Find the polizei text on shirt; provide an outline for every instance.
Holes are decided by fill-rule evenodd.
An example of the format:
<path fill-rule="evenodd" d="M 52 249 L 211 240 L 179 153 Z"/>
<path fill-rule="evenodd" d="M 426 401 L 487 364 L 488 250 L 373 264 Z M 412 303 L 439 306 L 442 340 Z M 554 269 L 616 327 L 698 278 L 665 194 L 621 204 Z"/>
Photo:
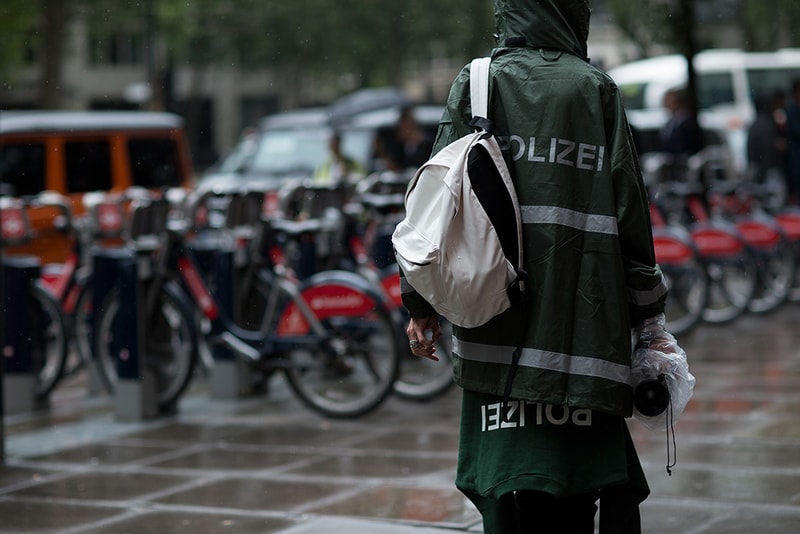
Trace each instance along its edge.
<path fill-rule="evenodd" d="M 516 400 L 510 400 L 506 406 L 506 417 L 503 419 L 503 402 L 481 405 L 481 428 L 483 432 L 503 429 L 524 427 L 528 425 L 541 425 L 545 424 L 558 425 L 592 426 L 592 409 L 572 408 L 566 406 L 536 403 Z"/>

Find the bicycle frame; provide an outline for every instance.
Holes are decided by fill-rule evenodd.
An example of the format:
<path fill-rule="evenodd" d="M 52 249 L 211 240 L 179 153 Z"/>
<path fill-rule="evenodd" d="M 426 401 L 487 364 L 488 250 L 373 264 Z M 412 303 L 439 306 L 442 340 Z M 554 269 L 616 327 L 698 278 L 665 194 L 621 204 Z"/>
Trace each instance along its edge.
<path fill-rule="evenodd" d="M 744 181 L 740 183 L 720 183 L 710 196 L 710 202 L 717 210 L 721 216 L 732 222 L 743 239 L 752 251 L 758 263 L 758 286 L 754 297 L 749 306 L 750 311 L 761 313 L 768 312 L 776 308 L 789 298 L 797 279 L 797 255 L 796 248 L 785 229 L 786 219 L 781 220 L 762 209 L 761 196 L 756 190 L 764 190 L 762 186 Z"/>
<path fill-rule="evenodd" d="M 395 265 L 390 266 L 383 269 L 379 269 L 368 253 L 363 239 L 359 235 L 354 235 L 349 239 L 349 243 L 351 251 L 356 260 L 357 272 L 366 278 L 383 292 L 387 303 L 394 309 L 401 309 L 403 306 L 400 288 L 400 277 L 398 269 Z"/>
<path fill-rule="evenodd" d="M 261 269 L 256 274 L 270 289 L 268 308 L 264 316 L 261 330 L 245 329 L 235 323 L 230 312 L 218 301 L 204 280 L 193 252 L 179 243 L 175 248 L 172 271 L 178 273 L 194 302 L 211 324 L 211 329 L 207 336 L 210 341 L 220 340 L 237 353 L 252 360 L 260 361 L 265 358 L 304 344 L 317 345 L 331 337 L 322 322 L 330 316 L 339 315 L 358 317 L 383 304 L 381 298 L 359 276 L 341 271 L 318 273 L 300 284 L 277 272 Z M 276 324 L 278 329 L 270 331 L 266 326 Z M 288 299 L 288 305 L 280 307 Z"/>
<path fill-rule="evenodd" d="M 69 200 L 59 195 L 50 193 L 43 193 L 37 197 L 27 201 L 20 199 L 4 208 L 3 219 L 4 226 L 12 231 L 8 235 L 4 227 L 4 241 L 9 241 L 10 245 L 27 243 L 36 239 L 36 234 L 27 221 L 30 217 L 23 212 L 29 210 L 35 211 L 37 220 L 52 220 L 52 228 L 66 233 L 72 233 L 72 218 L 71 209 L 68 204 Z M 45 288 L 58 300 L 65 312 L 69 313 L 70 309 L 65 305 L 72 291 L 74 303 L 76 279 L 75 274 L 81 262 L 81 251 L 80 244 L 76 238 L 74 246 L 57 272 L 44 264 L 40 278 Z M 48 210 L 56 210 L 55 214 L 50 214 Z"/>
<path fill-rule="evenodd" d="M 730 321 L 744 312 L 755 291 L 755 279 L 743 280 L 755 270 L 755 259 L 750 248 L 732 223 L 710 217 L 695 184 L 674 182 L 650 184 L 652 198 L 659 201 L 651 200 L 651 218 L 654 228 L 654 239 L 657 262 L 665 256 L 670 260 L 687 261 L 688 257 L 687 245 L 691 247 L 704 267 L 709 282 L 707 303 L 701 317 L 706 322 L 721 323 Z M 684 244 L 679 244 L 673 239 L 677 236 L 683 236 Z M 691 215 L 691 221 L 684 219 L 686 214 Z M 664 264 L 669 267 L 671 263 L 665 259 Z M 679 270 L 681 265 L 673 263 Z"/>

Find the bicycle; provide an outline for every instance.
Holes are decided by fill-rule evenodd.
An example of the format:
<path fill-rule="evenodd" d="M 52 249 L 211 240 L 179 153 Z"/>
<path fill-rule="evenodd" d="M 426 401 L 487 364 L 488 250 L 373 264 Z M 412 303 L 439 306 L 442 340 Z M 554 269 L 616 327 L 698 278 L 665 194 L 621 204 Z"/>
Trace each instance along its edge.
<path fill-rule="evenodd" d="M 88 251 L 92 247 L 119 238 L 122 232 L 123 206 L 124 196 L 105 192 L 93 192 L 84 194 L 82 201 L 88 213 L 79 217 L 73 214 L 70 199 L 56 192 L 45 191 L 29 199 L 26 203 L 27 209 L 37 211 L 39 219 L 49 219 L 54 229 L 60 230 L 71 244 L 68 254 L 63 262 L 42 265 L 41 279 L 45 287 L 59 303 L 68 327 L 68 340 L 75 350 L 69 350 L 59 377 L 53 377 L 55 382 L 78 373 L 91 363 L 90 331 L 92 308 L 92 277 Z"/>
<path fill-rule="evenodd" d="M 41 278 L 32 280 L 27 292 L 31 299 L 31 305 L 26 307 L 28 315 L 26 320 L 30 326 L 30 332 L 34 333 L 30 342 L 32 368 L 35 375 L 34 395 L 38 401 L 45 400 L 56 386 L 63 373 L 68 351 L 69 328 L 67 320 L 64 316 L 60 304 L 47 288 Z M 0 197 L 0 214 L 2 214 L 2 249 L 28 243 L 35 238 L 31 227 L 26 204 L 22 199 L 11 197 Z"/>
<path fill-rule="evenodd" d="M 793 253 L 796 267 L 794 277 L 790 282 L 787 297 L 788 302 L 800 302 L 800 208 L 786 204 L 788 195 L 783 174 L 774 168 L 766 173 L 762 183 L 753 180 L 745 181 L 732 199 L 735 205 L 730 207 L 737 211 L 754 211 L 764 214 L 768 214 L 781 231 Z"/>
<path fill-rule="evenodd" d="M 709 184 L 707 196 L 708 206 L 704 213 L 733 223 L 738 232 L 753 253 L 757 264 L 756 291 L 748 303 L 748 311 L 755 313 L 767 313 L 777 308 L 787 300 L 797 273 L 795 254 L 780 222 L 763 208 L 762 203 L 772 201 L 767 187 L 749 181 L 745 176 L 733 176 L 720 160 L 719 155 L 713 150 L 707 149 L 693 157 L 698 159 L 693 164 L 693 173 L 705 175 L 703 179 Z"/>
<path fill-rule="evenodd" d="M 310 273 L 322 268 L 338 268 L 353 272 L 363 277 L 382 294 L 393 313 L 399 338 L 405 340 L 405 331 L 409 317 L 401 298 L 399 272 L 392 253 L 391 232 L 402 217 L 404 193 L 411 176 L 406 173 L 385 171 L 371 174 L 360 181 L 352 192 L 327 185 L 318 186 L 312 183 L 296 184 L 286 193 L 283 211 L 303 214 L 298 221 L 291 223 L 295 235 L 287 245 L 284 256 L 289 256 L 294 265 L 300 265 L 298 272 Z M 452 348 L 452 326 L 443 317 L 441 321 L 442 335 L 437 345 L 438 362 L 415 356 L 404 341 L 399 375 L 393 386 L 395 394 L 407 400 L 425 401 L 441 395 L 454 385 L 450 363 Z"/>
<path fill-rule="evenodd" d="M 410 317 L 402 302 L 399 271 L 392 254 L 391 233 L 403 215 L 405 190 L 411 177 L 408 173 L 397 173 L 385 171 L 368 176 L 356 193 L 357 204 L 354 215 L 364 222 L 361 230 L 353 234 L 349 240 L 349 247 L 358 272 L 383 288 L 385 295 L 392 306 L 400 312 L 398 327 L 403 337 Z M 452 348 L 452 325 L 443 318 L 439 318 L 442 335 L 437 343 L 438 362 L 415 356 L 408 348 L 404 349 L 400 375 L 394 386 L 395 393 L 402 398 L 414 401 L 426 401 L 443 394 L 454 385 L 451 362 Z"/>
<path fill-rule="evenodd" d="M 245 269 L 251 285 L 244 290 L 247 312 L 258 327 L 244 328 L 233 320 L 233 311 L 220 300 L 220 286 L 211 291 L 204 280 L 195 255 L 184 239 L 185 222 L 181 219 L 167 222 L 168 203 L 163 199 L 135 200 L 132 226 L 142 225 L 144 234 L 158 236 L 159 246 L 148 262 L 152 276 L 144 282 L 142 301 L 145 333 L 144 364 L 158 377 L 159 407 L 165 409 L 173 405 L 188 384 L 198 355 L 198 335 L 215 350 L 225 350 L 252 363 L 255 368 L 283 372 L 291 389 L 305 405 L 323 415 L 336 418 L 360 416 L 377 408 L 391 391 L 399 366 L 398 341 L 389 312 L 380 296 L 360 277 L 343 271 L 323 271 L 302 282 L 295 280 L 288 269 L 278 266 L 269 269 L 254 261 Z M 114 345 L 115 322 L 120 309 L 119 292 L 111 290 L 98 313 L 95 352 L 107 374 L 115 365 L 120 347 Z M 208 332 L 196 331 L 194 309 L 201 310 L 210 327 Z M 232 272 L 227 272 L 216 280 L 231 280 Z M 231 264 L 223 268 L 232 271 L 232 254 L 218 257 L 230 258 Z"/>
<path fill-rule="evenodd" d="M 733 224 L 709 216 L 704 203 L 704 186 L 698 182 L 686 180 L 690 175 L 687 168 L 675 162 L 664 154 L 651 154 L 642 160 L 642 166 L 652 201 L 652 206 L 658 209 L 665 224 L 679 232 L 686 231 L 707 273 L 709 285 L 707 302 L 702 314 L 703 322 L 721 324 L 730 322 L 748 311 L 748 306 L 756 291 L 757 264 L 754 255 Z M 682 177 L 683 181 L 675 180 L 676 176 Z"/>
<path fill-rule="evenodd" d="M 800 208 L 787 206 L 775 214 L 775 219 L 780 226 L 786 237 L 789 241 L 794 254 L 796 264 L 800 264 Z M 791 302 L 800 302 L 800 267 L 796 270 L 794 279 L 791 284 L 787 298 Z"/>
<path fill-rule="evenodd" d="M 662 271 L 669 289 L 669 296 L 665 306 L 666 328 L 675 335 L 687 334 L 702 321 L 704 311 L 708 305 L 710 281 L 702 258 L 688 233 L 682 228 L 669 227 L 656 204 L 651 201 L 650 210 L 653 232 L 653 241 L 656 260 Z"/>

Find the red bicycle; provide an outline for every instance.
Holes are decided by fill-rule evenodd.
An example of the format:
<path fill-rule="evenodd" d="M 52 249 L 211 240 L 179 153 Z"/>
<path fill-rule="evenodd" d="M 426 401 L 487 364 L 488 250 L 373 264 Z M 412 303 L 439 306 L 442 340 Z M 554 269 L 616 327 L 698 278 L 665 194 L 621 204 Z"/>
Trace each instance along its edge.
<path fill-rule="evenodd" d="M 705 205 L 703 185 L 695 181 L 677 181 L 673 179 L 676 174 L 675 164 L 670 158 L 662 154 L 652 154 L 641 160 L 652 202 L 651 206 L 660 213 L 661 227 L 670 227 L 674 232 L 686 234 L 706 271 L 709 286 L 707 302 L 702 313 L 703 321 L 717 324 L 730 322 L 745 313 L 751 300 L 755 294 L 758 273 L 756 260 L 753 253 L 734 225 L 727 221 L 711 218 Z M 679 168 L 679 175 L 687 176 L 685 168 Z"/>
<path fill-rule="evenodd" d="M 69 323 L 62 310 L 60 302 L 54 297 L 42 279 L 38 278 L 31 281 L 30 286 L 23 290 L 29 298 L 25 313 L 20 320 L 26 322 L 29 332 L 33 334 L 25 343 L 31 362 L 31 370 L 35 375 L 34 395 L 39 400 L 45 400 L 61 379 L 68 353 Z M 28 244 L 36 238 L 30 221 L 28 203 L 21 198 L 9 197 L 0 197 L 0 227 L 2 227 L 2 243 L 4 260 L 12 261 L 16 254 L 7 252 L 14 247 Z M 11 344 L 3 350 L 11 350 Z M 5 356 L 14 356 L 10 353 Z"/>
<path fill-rule="evenodd" d="M 352 273 L 340 271 L 323 271 L 299 282 L 284 265 L 266 266 L 253 255 L 236 274 L 238 282 L 227 292 L 222 286 L 233 281 L 235 248 L 216 256 L 219 262 L 216 288 L 207 282 L 195 251 L 187 244 L 185 219 L 167 220 L 170 204 L 163 198 L 134 200 L 131 227 L 157 237 L 158 247 L 154 254 L 145 254 L 152 276 L 143 281 L 144 331 L 144 366 L 157 378 L 159 407 L 166 409 L 173 405 L 188 384 L 198 357 L 198 337 L 214 350 L 223 349 L 251 363 L 254 369 L 283 372 L 292 389 L 307 406 L 328 417 L 356 417 L 377 408 L 391 391 L 399 369 L 400 345 L 389 310 L 382 296 L 362 278 Z M 119 292 L 113 289 L 105 298 L 96 321 L 95 352 L 110 386 L 114 385 L 117 362 L 125 349 L 115 339 L 114 333 L 123 327 Z M 258 251 L 269 227 L 265 225 L 246 242 Z M 208 331 L 197 330 L 195 311 L 202 313 L 209 326 Z M 233 307 L 247 315 L 236 322 Z M 234 295 L 233 306 L 222 294 Z"/>

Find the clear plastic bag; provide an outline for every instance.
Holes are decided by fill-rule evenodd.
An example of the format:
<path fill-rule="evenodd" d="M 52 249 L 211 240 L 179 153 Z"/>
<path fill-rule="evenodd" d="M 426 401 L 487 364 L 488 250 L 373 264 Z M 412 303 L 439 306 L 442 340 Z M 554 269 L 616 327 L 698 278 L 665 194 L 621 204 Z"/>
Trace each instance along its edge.
<path fill-rule="evenodd" d="M 639 328 L 635 349 L 632 358 L 631 383 L 634 389 L 634 417 L 650 430 L 668 430 L 683 412 L 693 393 L 696 378 L 689 372 L 687 354 L 678 344 L 674 336 L 665 330 L 664 325 L 665 320 L 663 314 L 645 321 Z"/>

